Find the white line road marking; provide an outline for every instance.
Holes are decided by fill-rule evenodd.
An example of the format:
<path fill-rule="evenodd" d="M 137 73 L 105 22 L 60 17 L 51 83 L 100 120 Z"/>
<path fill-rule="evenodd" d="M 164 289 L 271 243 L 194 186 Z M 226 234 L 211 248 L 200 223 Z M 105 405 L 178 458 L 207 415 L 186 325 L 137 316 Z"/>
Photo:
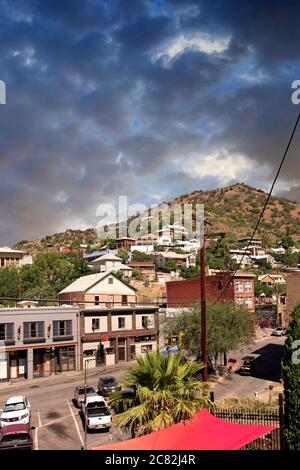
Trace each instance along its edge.
<path fill-rule="evenodd" d="M 67 401 L 70 411 L 74 421 L 75 427 L 77 431 L 82 447 L 84 447 L 84 443 L 81 435 L 77 421 L 73 411 L 71 405 L 69 401 Z"/>
<path fill-rule="evenodd" d="M 38 419 L 39 427 L 43 426 L 42 425 L 40 413 L 40 411 L 38 408 Z"/>
<path fill-rule="evenodd" d="M 38 428 L 39 430 L 38 426 L 35 430 L 35 450 L 39 450 L 38 443 Z"/>

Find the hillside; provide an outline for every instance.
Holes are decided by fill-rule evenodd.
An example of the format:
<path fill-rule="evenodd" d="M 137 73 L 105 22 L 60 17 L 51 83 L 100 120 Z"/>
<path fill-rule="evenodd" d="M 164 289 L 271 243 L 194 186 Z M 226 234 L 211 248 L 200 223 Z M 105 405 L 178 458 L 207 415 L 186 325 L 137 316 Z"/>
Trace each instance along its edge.
<path fill-rule="evenodd" d="M 231 186 L 208 191 L 197 191 L 177 197 L 167 204 L 190 204 L 203 203 L 205 208 L 205 215 L 211 224 L 207 229 L 207 235 L 219 232 L 231 233 L 238 237 L 247 236 L 251 234 L 267 196 L 262 190 L 258 190 L 243 183 L 238 183 Z M 298 240 L 300 239 L 300 204 L 280 197 L 272 196 L 258 231 L 258 235 L 264 238 L 266 245 L 274 243 L 280 236 L 286 234 L 287 230 L 292 237 Z M 64 232 L 46 236 L 43 240 L 27 241 L 22 241 L 16 244 L 15 247 L 24 249 L 32 253 L 53 249 L 58 246 L 76 246 L 80 244 L 97 245 L 101 244 L 95 229 L 79 230 L 69 230 Z M 154 212 L 160 211 L 158 205 Z"/>

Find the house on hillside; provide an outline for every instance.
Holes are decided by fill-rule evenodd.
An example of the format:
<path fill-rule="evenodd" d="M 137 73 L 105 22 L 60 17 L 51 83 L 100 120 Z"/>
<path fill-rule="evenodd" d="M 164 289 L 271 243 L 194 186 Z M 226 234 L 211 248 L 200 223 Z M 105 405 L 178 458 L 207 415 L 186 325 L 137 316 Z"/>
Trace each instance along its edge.
<path fill-rule="evenodd" d="M 151 282 L 155 280 L 156 278 L 156 274 L 155 265 L 153 262 L 147 261 L 133 261 L 128 263 L 128 266 L 133 269 L 139 269 L 142 280 Z"/>
<path fill-rule="evenodd" d="M 271 274 L 264 274 L 259 276 L 258 277 L 258 281 L 262 284 L 272 286 L 276 284 L 282 284 L 282 285 L 286 284 L 286 280 L 284 276 L 283 275 Z"/>
<path fill-rule="evenodd" d="M 12 249 L 7 246 L 3 246 L 5 247 L 0 247 L 0 269 L 6 267 L 14 267 L 19 268 L 24 265 L 27 264 L 32 264 L 32 256 L 28 255 L 25 251 Z"/>
<path fill-rule="evenodd" d="M 169 261 L 174 261 L 176 265 L 176 269 L 179 270 L 183 268 L 187 268 L 191 266 L 195 267 L 196 265 L 196 258 L 195 254 L 191 253 L 182 254 L 181 252 L 180 254 L 173 252 L 168 252 L 161 252 L 157 253 L 156 260 L 157 269 L 163 269 L 167 268 L 168 262 Z"/>
<path fill-rule="evenodd" d="M 111 271 L 116 272 L 120 272 L 126 277 L 132 277 L 132 267 L 124 264 L 122 258 L 112 254 L 105 254 L 94 260 L 89 264 L 99 272 L 106 272 Z"/>

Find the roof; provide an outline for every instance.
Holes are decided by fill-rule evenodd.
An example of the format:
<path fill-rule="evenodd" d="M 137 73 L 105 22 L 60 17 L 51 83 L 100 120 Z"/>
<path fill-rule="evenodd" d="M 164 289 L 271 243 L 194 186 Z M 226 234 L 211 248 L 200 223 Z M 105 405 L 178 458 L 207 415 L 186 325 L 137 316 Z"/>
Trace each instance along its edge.
<path fill-rule="evenodd" d="M 7 404 L 11 404 L 18 403 L 24 401 L 24 396 L 12 396 L 14 397 L 10 397 L 6 402 Z"/>
<path fill-rule="evenodd" d="M 165 258 L 176 259 L 185 259 L 192 255 L 190 254 L 178 254 L 174 252 L 163 252 L 159 253 Z"/>
<path fill-rule="evenodd" d="M 102 273 L 98 273 L 80 277 L 64 289 L 58 294 L 77 292 L 84 292 L 105 278 L 106 276 L 111 275 L 113 276 L 121 282 L 129 287 L 133 290 L 135 290 L 135 288 L 129 284 L 124 281 L 124 280 L 117 277 L 111 269 Z"/>
<path fill-rule="evenodd" d="M 122 262 L 123 261 L 122 258 L 119 257 L 115 255 L 111 254 L 104 254 L 93 261 L 90 263 L 96 263 L 102 261 L 118 261 Z"/>
<path fill-rule="evenodd" d="M 3 252 L 3 253 L 20 254 L 26 254 L 26 252 L 22 250 L 16 250 L 9 248 L 11 247 L 5 246 L 4 247 L 0 247 L 0 253 Z"/>
<path fill-rule="evenodd" d="M 235 273 L 234 277 L 248 277 L 255 278 L 256 276 L 255 274 L 251 272 L 247 272 L 239 271 L 240 272 Z"/>
<path fill-rule="evenodd" d="M 132 439 L 94 448 L 94 450 L 183 450 L 237 450 L 260 437 L 266 435 L 278 427 L 276 426 L 247 425 L 225 421 L 210 414 L 206 408 L 198 412 L 194 419 L 186 423 L 179 423 L 153 433 Z"/>
<path fill-rule="evenodd" d="M 135 267 L 141 266 L 142 267 L 155 267 L 155 264 L 153 262 L 147 261 L 133 261 L 128 263 L 128 266 Z"/>

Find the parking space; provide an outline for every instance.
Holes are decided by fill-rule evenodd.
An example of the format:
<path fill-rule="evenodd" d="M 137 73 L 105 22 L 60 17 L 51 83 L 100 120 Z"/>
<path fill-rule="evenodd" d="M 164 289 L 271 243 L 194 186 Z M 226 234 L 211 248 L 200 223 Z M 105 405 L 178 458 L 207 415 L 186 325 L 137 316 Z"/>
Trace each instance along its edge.
<path fill-rule="evenodd" d="M 85 445 L 85 432 L 84 419 L 81 414 L 81 410 L 74 405 L 72 401 L 75 387 L 84 383 L 82 373 L 82 377 L 66 377 L 66 379 L 56 380 L 45 382 L 37 382 L 34 384 L 21 383 L 15 386 L 0 390 L 0 410 L 8 398 L 15 395 L 24 395 L 29 399 L 31 406 L 31 425 L 34 427 L 33 434 L 36 450 L 79 450 Z M 110 431 L 104 430 L 97 430 L 88 432 L 86 437 L 87 449 L 99 446 L 125 438 L 113 425 Z M 99 371 L 95 370 L 89 374 L 89 383 L 96 388 L 99 377 Z M 126 373 L 126 369 L 120 369 L 112 372 L 118 379 L 122 378 Z"/>

